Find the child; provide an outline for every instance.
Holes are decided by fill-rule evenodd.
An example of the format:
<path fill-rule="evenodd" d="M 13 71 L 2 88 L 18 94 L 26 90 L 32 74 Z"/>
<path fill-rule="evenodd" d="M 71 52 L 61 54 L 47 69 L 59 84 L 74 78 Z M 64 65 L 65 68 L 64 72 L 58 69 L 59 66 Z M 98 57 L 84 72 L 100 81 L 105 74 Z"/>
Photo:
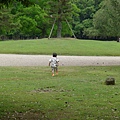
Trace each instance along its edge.
<path fill-rule="evenodd" d="M 56 71 L 56 74 L 58 74 L 58 67 L 59 59 L 57 59 L 57 53 L 53 53 L 53 57 L 49 60 L 49 67 L 51 65 L 52 71 L 52 75 L 53 77 Z"/>

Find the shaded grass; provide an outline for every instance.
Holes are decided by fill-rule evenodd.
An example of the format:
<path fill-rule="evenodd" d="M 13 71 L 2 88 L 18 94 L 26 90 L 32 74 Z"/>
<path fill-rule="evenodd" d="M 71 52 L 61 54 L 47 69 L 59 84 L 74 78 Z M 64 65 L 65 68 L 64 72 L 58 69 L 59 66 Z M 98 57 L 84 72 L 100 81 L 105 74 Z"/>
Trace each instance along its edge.
<path fill-rule="evenodd" d="M 56 52 L 60 55 L 70 55 L 87 56 L 120 56 L 120 44 L 118 42 L 112 41 L 102 41 L 84 40 L 79 40 L 71 39 L 73 40 L 67 39 L 49 39 L 51 40 L 45 39 L 41 39 L 39 40 L 27 40 L 21 41 L 23 40 L 9 41 L 0 41 L 0 53 L 4 53 L 19 54 L 41 54 L 50 55 L 54 52 Z"/>
<path fill-rule="evenodd" d="M 51 72 L 49 67 L 0 67 L 0 114 L 1 120 L 14 119 L 27 119 L 32 120 L 32 119 L 36 120 L 40 119 L 41 120 L 81 120 L 95 120 L 95 119 L 99 120 L 103 119 L 108 120 L 114 120 L 112 119 L 119 120 L 120 118 L 120 108 L 119 104 L 120 94 L 119 87 L 120 89 L 120 80 L 119 76 L 120 70 L 120 66 L 109 66 L 105 67 L 105 66 L 101 67 L 59 67 L 59 74 L 54 77 L 51 76 Z M 104 85 L 105 79 L 110 76 L 116 78 L 116 85 L 108 86 Z"/>

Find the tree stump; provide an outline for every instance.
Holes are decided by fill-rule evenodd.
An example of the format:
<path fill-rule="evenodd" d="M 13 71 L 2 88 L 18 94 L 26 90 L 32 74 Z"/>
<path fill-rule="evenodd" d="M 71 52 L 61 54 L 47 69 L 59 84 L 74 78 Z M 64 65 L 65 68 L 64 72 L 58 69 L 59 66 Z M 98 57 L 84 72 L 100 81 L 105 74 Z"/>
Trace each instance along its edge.
<path fill-rule="evenodd" d="M 106 79 L 105 84 L 108 85 L 115 85 L 115 78 L 111 77 L 110 77 Z"/>

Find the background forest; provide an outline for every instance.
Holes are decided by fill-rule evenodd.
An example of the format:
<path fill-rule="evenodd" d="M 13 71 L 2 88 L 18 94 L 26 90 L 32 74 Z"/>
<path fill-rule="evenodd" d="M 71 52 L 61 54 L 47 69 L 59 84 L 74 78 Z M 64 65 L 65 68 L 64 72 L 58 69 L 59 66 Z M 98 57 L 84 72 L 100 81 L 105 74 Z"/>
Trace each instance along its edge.
<path fill-rule="evenodd" d="M 71 32 L 71 28 L 77 38 L 88 39 L 102 39 L 111 40 L 116 39 L 120 37 L 120 0 L 25 0 L 27 1 L 21 0 L 2 0 L 0 3 L 0 40 L 13 39 L 28 39 L 45 38 L 49 36 L 52 27 L 54 24 L 52 35 L 51 37 L 73 37 L 73 33 Z"/>

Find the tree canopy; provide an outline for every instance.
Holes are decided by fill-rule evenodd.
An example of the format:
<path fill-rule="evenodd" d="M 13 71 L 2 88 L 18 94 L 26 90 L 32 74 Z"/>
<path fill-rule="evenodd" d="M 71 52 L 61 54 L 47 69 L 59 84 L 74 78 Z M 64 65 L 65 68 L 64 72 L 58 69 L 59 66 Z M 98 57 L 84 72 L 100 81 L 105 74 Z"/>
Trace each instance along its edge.
<path fill-rule="evenodd" d="M 1 0 L 0 5 L 1 9 L 0 10 L 0 38 L 3 39 L 18 39 L 35 38 L 39 38 L 48 37 L 54 22 L 55 22 L 54 29 L 52 35 L 52 37 L 62 37 L 67 36 L 72 37 L 72 34 L 66 21 L 67 20 L 68 21 L 71 28 L 74 32 L 78 39 L 79 38 L 95 38 L 93 39 L 101 38 L 120 37 L 120 5 L 120 0 Z"/>
<path fill-rule="evenodd" d="M 0 3 L 0 7 L 2 7 L 4 5 L 8 6 L 8 5 L 13 3 L 15 1 L 13 0 L 1 0 Z M 33 3 L 31 2 L 33 1 L 27 0 L 15 0 L 22 3 L 23 5 L 27 6 Z"/>
<path fill-rule="evenodd" d="M 60 38 L 62 33 L 61 34 L 62 30 L 62 24 L 65 24 L 65 20 L 66 21 L 68 25 L 68 21 L 73 19 L 72 18 L 72 17 L 74 13 L 74 9 L 75 5 L 74 7 L 73 4 L 71 0 L 56 0 L 58 1 L 54 0 L 50 0 L 48 3 L 49 5 L 49 10 L 48 14 L 50 15 L 51 19 L 55 20 L 53 21 L 57 23 L 57 37 Z"/>
<path fill-rule="evenodd" d="M 118 0 L 106 0 L 102 2 L 102 6 L 96 13 L 93 20 L 95 29 L 98 30 L 98 35 L 101 36 L 114 36 L 119 37 L 120 35 L 120 1 Z"/>

